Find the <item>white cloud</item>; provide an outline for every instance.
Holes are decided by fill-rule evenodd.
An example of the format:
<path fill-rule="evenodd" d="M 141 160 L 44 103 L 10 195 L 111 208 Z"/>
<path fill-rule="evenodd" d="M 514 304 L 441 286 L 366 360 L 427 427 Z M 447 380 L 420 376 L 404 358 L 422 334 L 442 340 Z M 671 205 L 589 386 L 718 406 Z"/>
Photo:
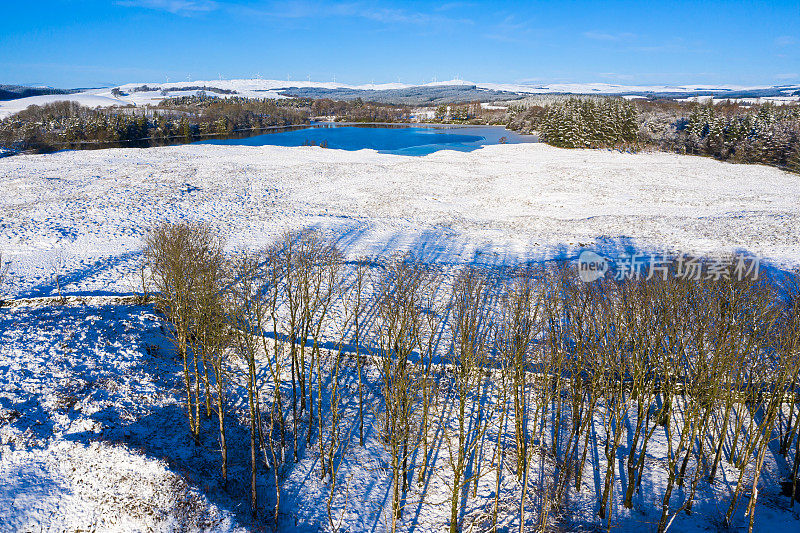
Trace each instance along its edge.
<path fill-rule="evenodd" d="M 118 0 L 116 4 L 129 7 L 137 7 L 165 11 L 175 14 L 181 15 L 185 15 L 216 10 L 220 6 L 215 0 Z"/>
<path fill-rule="evenodd" d="M 348 2 L 321 2 L 314 0 L 291 0 L 279 2 L 273 2 L 263 6 L 231 6 L 230 11 L 242 16 L 251 17 L 255 16 L 290 19 L 308 19 L 330 17 L 348 17 L 366 19 L 385 24 L 405 24 L 425 26 L 464 24 L 470 25 L 475 23 L 468 19 L 454 18 L 431 12 L 409 10 L 400 8 L 384 7 L 372 3 L 360 1 Z"/>
<path fill-rule="evenodd" d="M 453 1 L 454 2 L 449 2 L 439 5 L 436 9 L 436 11 L 445 11 L 458 9 L 465 8 L 474 7 L 475 4 L 471 2 Z"/>
<path fill-rule="evenodd" d="M 777 46 L 784 47 L 793 45 L 798 43 L 797 38 L 787 35 L 783 35 L 785 36 L 780 36 L 776 38 L 774 42 Z"/>
<path fill-rule="evenodd" d="M 594 30 L 582 33 L 584 37 L 593 40 L 615 42 L 623 41 L 632 39 L 636 37 L 635 34 L 627 32 L 617 33 L 611 33 Z"/>

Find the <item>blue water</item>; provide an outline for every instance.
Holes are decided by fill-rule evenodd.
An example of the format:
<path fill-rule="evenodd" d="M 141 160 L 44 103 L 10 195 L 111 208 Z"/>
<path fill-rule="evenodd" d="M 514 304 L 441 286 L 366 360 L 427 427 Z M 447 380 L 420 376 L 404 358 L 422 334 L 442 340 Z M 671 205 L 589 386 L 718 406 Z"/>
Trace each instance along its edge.
<path fill-rule="evenodd" d="M 471 151 L 486 145 L 498 144 L 503 136 L 508 144 L 536 142 L 536 137 L 516 134 L 501 127 L 486 126 L 450 127 L 386 126 L 373 126 L 326 124 L 317 124 L 302 129 L 284 130 L 242 138 L 215 139 L 200 141 L 194 144 L 236 145 L 257 146 L 269 145 L 282 146 L 327 145 L 327 148 L 347 150 L 374 149 L 381 153 L 422 156 L 441 150 Z"/>

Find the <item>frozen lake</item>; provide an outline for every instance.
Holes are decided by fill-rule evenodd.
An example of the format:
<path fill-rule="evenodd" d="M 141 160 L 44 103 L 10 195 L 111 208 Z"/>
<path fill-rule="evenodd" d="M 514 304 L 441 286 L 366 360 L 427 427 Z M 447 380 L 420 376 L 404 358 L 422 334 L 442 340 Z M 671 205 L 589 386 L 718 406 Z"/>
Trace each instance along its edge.
<path fill-rule="evenodd" d="M 262 146 L 284 146 L 288 147 L 314 145 L 352 151 L 364 149 L 372 149 L 382 153 L 420 156 L 443 150 L 473 151 L 483 146 L 507 143 L 512 144 L 538 142 L 536 136 L 518 134 L 499 126 L 431 126 L 383 125 L 361 125 L 325 123 L 299 129 L 283 130 L 248 137 L 204 140 L 194 144 Z"/>

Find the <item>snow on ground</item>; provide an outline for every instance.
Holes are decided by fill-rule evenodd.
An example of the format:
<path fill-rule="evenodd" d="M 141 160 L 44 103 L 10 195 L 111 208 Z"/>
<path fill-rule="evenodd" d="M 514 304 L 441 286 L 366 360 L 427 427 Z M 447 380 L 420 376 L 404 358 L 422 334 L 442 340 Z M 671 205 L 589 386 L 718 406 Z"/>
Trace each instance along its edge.
<path fill-rule="evenodd" d="M 0 102 L 0 120 L 6 117 L 24 110 L 33 105 L 41 106 L 60 101 L 73 101 L 87 107 L 101 107 L 124 106 L 129 104 L 129 102 L 114 97 L 108 89 L 108 95 L 85 92 L 66 95 L 45 95 L 22 98 Z"/>
<path fill-rule="evenodd" d="M 258 480 L 262 522 L 253 525 L 247 505 L 248 441 L 243 374 L 230 373 L 234 387 L 228 414 L 229 484 L 224 489 L 220 480 L 214 418 L 204 419 L 200 445 L 191 444 L 182 403 L 181 363 L 163 337 L 162 322 L 149 306 L 136 306 L 134 299 L 91 297 L 66 302 L 34 300 L 0 308 L 0 531 L 259 531 L 267 528 L 263 518 L 272 509 L 272 473 L 260 470 Z M 365 446 L 357 444 L 357 380 L 352 358 L 346 358 L 340 383 L 343 391 L 342 420 L 353 422 L 341 424 L 341 459 L 331 513 L 338 531 L 387 531 L 392 486 L 389 459 L 379 434 L 380 423 L 372 407 L 381 404 L 379 371 L 372 365 L 365 366 Z M 430 476 L 422 486 L 413 478 L 399 531 L 444 531 L 449 517 L 450 446 L 457 446 L 456 403 L 440 399 L 430 413 L 449 426 L 448 434 L 432 425 Z M 280 531 L 332 531 L 326 509 L 331 484 L 321 480 L 315 439 L 306 447 L 302 425 L 299 461 L 284 468 Z M 474 405 L 492 420 L 481 439 L 478 465 L 470 467 L 478 482 L 462 499 L 464 531 L 485 531 L 493 504 L 498 424 L 496 387 L 485 387 Z M 619 489 L 612 496 L 613 517 L 611 527 L 622 533 L 654 531 L 666 476 L 667 432 L 658 430 L 648 446 L 648 466 L 632 510 L 623 509 Z M 607 437 L 602 409 L 598 408 L 581 492 L 567 498 L 563 528 L 569 531 L 598 531 L 595 517 L 606 460 L 601 450 Z M 692 514 L 680 513 L 672 532 L 717 530 L 738 472 L 723 459 L 716 485 L 701 481 Z M 777 482 L 788 467 L 779 454 L 769 454 L 762 474 L 763 486 L 756 519 L 756 531 L 795 530 L 797 519 L 777 492 Z M 511 468 L 514 460 L 509 454 L 500 491 L 500 531 L 517 531 L 520 487 Z M 529 515 L 537 512 L 538 489 L 552 483 L 552 456 L 534 452 L 531 467 L 532 488 L 527 505 Z M 507 451 L 513 446 L 513 419 L 506 417 L 503 436 Z M 741 504 L 731 530 L 739 532 L 746 522 Z M 618 451 L 621 479 L 627 450 L 624 443 Z M 283 382 L 285 398 L 292 397 L 288 379 Z"/>
<path fill-rule="evenodd" d="M 240 79 L 236 80 L 217 80 L 203 81 L 130 83 L 118 86 L 122 94 L 118 95 L 111 94 L 114 87 L 88 89 L 74 94 L 37 96 L 5 101 L 0 101 L 0 120 L 33 105 L 43 105 L 58 101 L 73 101 L 88 107 L 105 107 L 135 105 L 156 105 L 165 98 L 196 95 L 200 90 L 180 90 L 185 87 L 210 87 L 236 92 L 232 94 L 222 94 L 209 91 L 208 93 L 218 97 L 240 96 L 250 98 L 266 98 L 281 99 L 280 91 L 293 87 L 310 87 L 327 89 L 348 88 L 371 90 L 380 90 L 406 88 L 411 85 L 396 83 L 356 85 L 347 85 L 339 83 L 284 80 Z M 133 89 L 145 86 L 156 90 L 138 91 Z M 163 89 L 167 91 L 166 95 L 162 93 Z"/>
<path fill-rule="evenodd" d="M 22 305 L 0 308 L 0 514 L 3 530 L 28 530 L 44 523 L 57 530 L 233 530 L 248 523 L 245 485 L 219 486 L 214 438 L 192 447 L 180 402 L 181 366 L 162 335 L 162 321 L 149 309 L 112 295 L 138 291 L 137 268 L 143 235 L 161 221 L 188 218 L 212 222 L 226 235 L 229 249 L 264 246 L 287 230 L 316 227 L 332 235 L 350 258 L 412 250 L 430 262 L 500 264 L 576 255 L 583 245 L 611 253 L 632 248 L 708 252 L 747 249 L 782 265 L 800 265 L 800 178 L 765 166 L 727 164 L 704 158 L 661 153 L 561 150 L 541 144 L 487 146 L 471 153 L 446 151 L 415 157 L 303 147 L 294 148 L 193 145 L 143 149 L 113 149 L 11 157 L 0 160 L 0 253 L 12 262 L 11 296 L 54 296 L 56 273 L 65 293 L 105 295 L 61 305 Z M 385 455 L 370 420 L 367 447 L 351 446 L 343 461 L 333 514 L 355 530 L 384 530 L 390 481 Z M 286 530 L 326 528 L 327 484 L 320 482 L 314 454 L 309 454 L 286 473 L 283 519 Z M 414 487 L 406 527 L 435 532 L 445 525 L 447 468 L 440 463 L 420 505 L 421 489 Z M 624 532 L 653 521 L 652 499 L 661 492 L 663 477 L 654 474 L 633 512 L 614 510 Z M 680 521 L 678 530 L 710 528 L 721 504 L 710 488 L 705 486 L 693 520 Z M 791 529 L 797 522 L 765 493 L 756 523 Z M 489 475 L 465 505 L 468 520 L 481 520 L 492 489 Z M 597 482 L 587 479 L 587 496 L 572 503 L 577 513 L 592 517 Z M 241 446 L 231 456 L 231 479 L 244 479 L 248 462 Z M 230 442 L 246 442 L 246 426 L 231 423 Z M 510 475 L 502 496 L 512 507 L 516 491 Z M 773 482 L 779 468 L 770 460 L 765 476 Z M 353 388 L 353 372 L 345 371 L 346 387 Z M 377 403 L 373 374 L 370 401 Z M 261 487 L 268 487 L 269 476 L 262 472 Z"/>
<path fill-rule="evenodd" d="M 771 97 L 749 98 L 734 99 L 733 101 L 743 104 L 760 104 L 771 103 L 777 105 L 792 105 L 800 103 L 800 96 L 788 96 L 784 97 Z M 724 99 L 719 98 L 714 102 L 724 102 Z"/>
<path fill-rule="evenodd" d="M 442 151 L 423 157 L 388 155 L 366 150 L 351 152 L 309 147 L 262 147 L 191 145 L 143 149 L 112 149 L 0 158 L 0 253 L 11 262 L 12 294 L 23 297 L 55 294 L 54 273 L 68 293 L 130 293 L 137 287 L 136 271 L 142 236 L 162 220 L 199 219 L 214 223 L 226 236 L 229 249 L 264 246 L 285 231 L 313 226 L 333 234 L 349 257 L 412 251 L 431 261 L 473 261 L 491 264 L 576 256 L 583 245 L 610 255 L 633 248 L 703 253 L 746 250 L 784 266 L 800 265 L 800 180 L 796 175 L 765 166 L 728 164 L 705 158 L 662 153 L 633 154 L 594 150 L 562 150 L 542 144 L 492 145 L 470 153 Z"/>
<path fill-rule="evenodd" d="M 744 98 L 725 98 L 721 96 L 694 96 L 690 97 L 677 99 L 677 101 L 707 103 L 721 104 L 729 102 L 733 102 L 745 105 L 750 105 L 771 103 L 777 105 L 793 105 L 800 102 L 800 96 L 783 96 Z"/>
<path fill-rule="evenodd" d="M 180 368 L 161 336 L 160 321 L 149 308 L 90 301 L 71 305 L 0 307 L 0 530 L 5 531 L 239 531 L 230 501 L 211 502 L 181 471 L 195 453 L 182 438 L 185 422 L 175 389 L 180 383 Z"/>
<path fill-rule="evenodd" d="M 692 93 L 709 91 L 718 92 L 762 89 L 768 87 L 762 86 L 718 85 L 682 85 L 678 86 L 662 85 L 628 85 L 601 83 L 552 83 L 536 84 L 530 83 L 522 84 L 478 83 L 478 87 L 503 91 L 517 92 L 529 94 L 563 93 L 568 94 L 613 94 L 636 93 Z M 442 82 L 447 86 L 454 82 Z M 471 82 L 458 82 L 466 84 L 474 84 Z"/>
<path fill-rule="evenodd" d="M 251 98 L 285 98 L 279 94 L 288 88 L 303 88 L 381 90 L 421 87 L 459 85 L 473 85 L 477 88 L 518 93 L 522 96 L 533 94 L 596 94 L 600 95 L 661 93 L 686 94 L 701 92 L 724 93 L 734 91 L 747 91 L 776 88 L 771 86 L 709 85 L 657 86 L 637 86 L 601 83 L 555 83 L 545 84 L 472 82 L 459 79 L 422 84 L 390 83 L 351 85 L 333 81 L 323 82 L 304 80 L 272 80 L 256 78 L 247 79 L 165 82 L 130 83 L 119 86 L 123 94 L 119 96 L 112 94 L 112 87 L 89 89 L 75 94 L 29 97 L 0 103 L 0 120 L 31 105 L 42 105 L 56 101 L 74 101 L 89 107 L 101 107 L 156 104 L 165 98 L 198 94 L 196 89 L 180 90 L 192 87 L 211 87 L 237 92 L 231 95 L 211 93 L 218 97 L 239 96 Z M 800 87 L 796 85 L 780 86 L 787 96 Z M 133 91 L 142 85 L 157 89 L 152 91 Z M 784 97 L 774 97 L 775 101 L 784 101 Z M 161 90 L 169 90 L 166 97 Z"/>

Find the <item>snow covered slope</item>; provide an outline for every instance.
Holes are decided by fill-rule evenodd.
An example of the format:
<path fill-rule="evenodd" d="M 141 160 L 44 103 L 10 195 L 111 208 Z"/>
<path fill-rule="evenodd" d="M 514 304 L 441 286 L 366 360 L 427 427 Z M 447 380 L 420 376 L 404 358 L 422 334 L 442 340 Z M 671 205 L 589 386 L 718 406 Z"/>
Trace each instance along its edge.
<path fill-rule="evenodd" d="M 113 295 L 138 290 L 137 264 L 144 234 L 162 220 L 203 219 L 221 228 L 231 249 L 263 246 L 287 230 L 313 226 L 331 234 L 349 257 L 411 250 L 430 261 L 497 264 L 577 254 L 582 245 L 611 252 L 629 247 L 704 252 L 746 249 L 787 265 L 800 265 L 800 181 L 797 176 L 765 166 L 728 164 L 704 158 L 661 153 L 630 154 L 595 150 L 563 150 L 540 144 L 491 145 L 470 153 L 442 151 L 423 157 L 384 155 L 368 150 L 350 152 L 310 147 L 295 148 L 194 145 L 144 149 L 113 149 L 11 157 L 0 160 L 0 253 L 12 260 L 13 296 L 44 296 L 56 294 L 55 275 L 66 293 L 106 294 L 69 303 L 31 302 L 0 308 L 0 530 L 193 531 L 239 531 L 246 513 L 246 496 L 235 500 L 217 481 L 216 444 L 210 437 L 200 446 L 190 445 L 180 399 L 181 365 L 164 338 L 161 319 L 150 309 Z M 385 455 L 376 430 L 363 448 L 353 446 L 344 461 L 334 510 L 353 531 L 384 531 L 389 487 Z M 288 471 L 284 497 L 284 531 L 318 531 L 325 527 L 326 485 L 318 480 L 318 463 L 310 453 Z M 414 510 L 402 528 L 428 532 L 441 531 L 446 519 L 446 467 L 441 467 L 422 504 L 416 482 L 410 491 Z M 652 527 L 666 470 L 654 467 L 633 510 L 614 509 L 619 532 L 632 533 Z M 703 486 L 692 516 L 680 513 L 674 531 L 706 531 L 715 526 L 731 477 Z M 758 508 L 758 531 L 792 531 L 798 520 L 776 504 L 778 495 L 765 489 Z M 470 520 L 480 520 L 492 495 L 492 476 L 484 476 L 465 509 Z M 598 482 L 586 475 L 584 496 L 569 505 L 588 521 L 593 520 Z M 231 459 L 233 479 L 245 476 L 247 461 L 239 446 Z M 764 470 L 773 490 L 782 466 L 770 454 Z M 508 475 L 502 501 L 513 502 L 516 484 Z M 247 432 L 231 423 L 231 442 L 244 443 Z M 666 445 L 657 434 L 650 446 L 657 462 Z M 445 463 L 446 446 L 433 456 Z M 745 523 L 740 509 L 734 527 Z M 350 391 L 354 374 L 345 372 Z M 596 468 L 606 467 L 599 455 Z M 512 521 L 500 525 L 515 530 Z"/>
<path fill-rule="evenodd" d="M 185 422 L 174 390 L 180 383 L 180 367 L 168 358 L 158 357 L 157 347 L 165 344 L 156 315 L 148 308 L 90 301 L 77 305 L 0 307 L 0 529 L 4 532 L 45 531 L 207 531 L 226 532 L 241 531 L 231 513 L 210 501 L 177 472 L 193 451 L 168 441 L 170 435 L 181 435 Z M 149 442 L 150 456 L 130 443 L 138 438 Z M 228 502 L 221 502 L 226 509 L 234 507 Z"/>
<path fill-rule="evenodd" d="M 154 104 L 167 97 L 190 95 L 199 92 L 195 87 L 209 87 L 233 92 L 228 94 L 215 93 L 221 97 L 235 95 L 252 98 L 282 98 L 280 93 L 290 88 L 335 89 L 348 89 L 372 91 L 463 85 L 474 86 L 481 89 L 514 93 L 521 95 L 558 93 L 562 94 L 635 95 L 655 94 L 676 96 L 704 94 L 724 98 L 730 95 L 739 98 L 766 96 L 778 97 L 795 95 L 800 85 L 774 86 L 704 85 L 669 86 L 665 85 L 635 86 L 601 83 L 510 84 L 471 82 L 458 79 L 417 85 L 400 83 L 350 85 L 336 82 L 321 82 L 306 80 L 269 80 L 259 79 L 208 80 L 157 83 L 153 82 L 129 83 L 118 87 L 123 95 L 114 95 L 111 88 L 92 89 L 68 95 L 29 97 L 0 103 L 0 119 L 33 105 L 41 105 L 48 102 L 70 100 L 92 107 L 102 106 Z M 134 90 L 143 86 L 154 90 Z"/>
<path fill-rule="evenodd" d="M 162 334 L 163 321 L 149 306 L 138 306 L 130 299 L 96 297 L 81 299 L 39 299 L 0 307 L 0 531 L 7 532 L 53 531 L 138 532 L 261 532 L 269 529 L 264 517 L 271 508 L 271 472 L 259 469 L 257 481 L 261 502 L 261 521 L 253 525 L 247 503 L 249 457 L 244 372 L 232 370 L 226 433 L 229 447 L 229 479 L 226 487 L 220 480 L 215 418 L 204 419 L 200 445 L 192 444 L 181 399 L 182 363 Z M 392 481 L 378 413 L 369 408 L 365 412 L 365 444 L 358 445 L 357 423 L 342 424 L 342 458 L 331 508 L 335 528 L 330 525 L 326 511 L 331 484 L 320 479 L 316 446 L 309 447 L 284 469 L 279 532 L 349 531 L 355 533 L 388 531 Z M 434 411 L 449 428 L 449 435 L 431 430 L 430 476 L 425 484 L 411 483 L 399 532 L 445 532 L 449 516 L 448 487 L 452 479 L 448 443 L 459 445 L 452 397 L 442 393 Z M 621 507 L 622 490 L 613 490 L 611 528 L 620 533 L 654 532 L 666 479 L 667 431 L 655 431 L 646 451 L 648 464 L 630 510 Z M 602 475 L 607 466 L 602 444 L 609 439 L 602 408 L 597 406 L 591 431 L 593 446 L 579 492 L 571 492 L 563 510 L 566 527 L 557 531 L 600 531 L 596 510 Z M 464 531 L 487 531 L 496 485 L 491 467 L 500 424 L 494 408 L 500 391 L 487 385 L 480 403 L 491 420 L 479 452 L 484 470 L 462 500 Z M 693 533 L 721 530 L 721 517 L 737 477 L 737 469 L 723 458 L 715 484 L 700 480 L 691 514 L 678 512 L 672 532 Z M 780 453 L 766 454 L 756 518 L 756 532 L 796 531 L 798 519 L 777 491 L 788 468 Z M 499 531 L 518 531 L 519 485 L 507 459 L 500 495 Z M 357 372 L 351 360 L 346 360 L 339 382 L 346 394 L 342 403 L 343 421 L 357 419 Z M 551 455 L 533 452 L 530 474 L 534 484 L 527 513 L 534 509 L 537 487 L 547 486 L 546 475 L 552 476 Z M 379 369 L 369 364 L 364 369 L 366 405 L 381 405 Z M 733 516 L 731 531 L 745 531 L 744 504 Z M 503 431 L 507 438 L 513 434 L 513 418 L 506 417 Z M 284 377 L 284 398 L 291 398 L 289 375 Z M 620 466 L 628 456 L 624 444 L 617 456 Z M 626 420 L 634 422 L 635 406 Z"/>
<path fill-rule="evenodd" d="M 210 87 L 232 92 L 228 94 L 208 92 L 220 97 L 239 96 L 254 98 L 285 98 L 278 93 L 289 87 L 308 87 L 328 89 L 343 88 L 358 88 L 370 90 L 382 90 L 409 87 L 403 84 L 394 83 L 353 86 L 327 82 L 293 81 L 252 79 L 248 80 L 219 80 L 154 83 L 130 83 L 119 86 L 121 95 L 112 94 L 113 87 L 93 89 L 67 95 L 53 95 L 30 97 L 0 102 L 0 119 L 25 109 L 31 105 L 42 105 L 57 101 L 73 101 L 89 107 L 102 107 L 155 104 L 167 97 L 194 95 L 198 93 L 197 89 L 181 90 L 186 87 Z M 134 90 L 147 87 L 155 90 Z"/>
<path fill-rule="evenodd" d="M 367 150 L 350 152 L 312 147 L 261 147 L 193 145 L 143 149 L 112 149 L 0 158 L 0 252 L 11 261 L 15 295 L 50 295 L 55 271 L 70 292 L 131 292 L 137 283 L 135 274 L 142 236 L 160 220 L 203 219 L 222 228 L 230 248 L 263 246 L 287 230 L 311 226 L 332 232 L 350 257 L 410 250 L 434 261 L 510 262 L 576 255 L 583 244 L 613 253 L 631 247 L 702 252 L 746 250 L 787 265 L 800 265 L 800 180 L 796 175 L 765 166 L 729 164 L 706 158 L 662 153 L 631 154 L 596 150 L 564 150 L 542 144 L 492 145 L 470 153 L 443 151 L 422 157 L 386 155 Z"/>
<path fill-rule="evenodd" d="M 96 93 L 88 92 L 84 92 L 66 95 L 46 95 L 30 97 L 0 102 L 0 119 L 1 119 L 23 110 L 32 105 L 40 106 L 59 101 L 73 101 L 88 107 L 107 107 L 128 105 L 131 103 L 112 96 L 110 90 Z"/>

